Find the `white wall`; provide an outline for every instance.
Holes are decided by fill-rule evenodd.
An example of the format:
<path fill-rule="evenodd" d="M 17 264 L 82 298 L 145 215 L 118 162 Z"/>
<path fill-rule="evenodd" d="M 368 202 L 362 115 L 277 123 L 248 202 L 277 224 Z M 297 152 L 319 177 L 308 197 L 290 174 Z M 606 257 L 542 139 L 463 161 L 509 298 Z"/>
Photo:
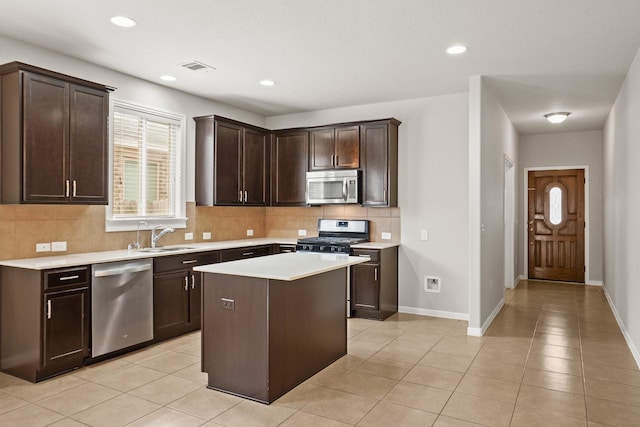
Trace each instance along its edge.
<path fill-rule="evenodd" d="M 602 131 L 585 131 L 583 132 L 573 132 L 524 135 L 520 137 L 519 156 L 518 186 L 520 190 L 518 204 L 518 218 L 521 224 L 525 217 L 524 204 L 525 168 L 547 167 L 551 170 L 555 167 L 588 166 L 588 199 L 589 219 L 587 223 L 589 239 L 588 266 L 587 284 L 601 285 L 603 280 L 603 135 Z M 526 247 L 525 226 L 518 230 L 519 242 L 517 248 L 520 274 L 527 276 L 525 268 Z"/>
<path fill-rule="evenodd" d="M 492 87 L 480 76 L 472 76 L 470 80 L 470 120 L 471 126 L 469 138 L 470 150 L 470 180 L 479 182 L 470 183 L 469 199 L 471 216 L 469 253 L 477 258 L 471 261 L 469 282 L 471 289 L 469 334 L 482 336 L 504 303 L 504 168 L 505 156 L 511 160 L 517 171 L 518 145 L 518 135 L 498 100 Z"/>
<path fill-rule="evenodd" d="M 111 98 L 140 104 L 186 116 L 187 130 L 187 149 L 186 156 L 187 186 L 186 191 L 187 201 L 193 201 L 195 197 L 195 173 L 193 165 L 195 164 L 195 125 L 192 118 L 197 116 L 217 114 L 259 126 L 264 126 L 265 120 L 262 116 L 199 97 L 187 94 L 162 85 L 135 78 L 115 71 L 82 61 L 9 38 L 0 35 L 0 64 L 17 61 L 117 88 L 112 94 Z"/>
<path fill-rule="evenodd" d="M 637 349 L 640 344 L 640 311 L 637 306 L 640 301 L 640 287 L 637 282 L 640 277 L 640 246 L 637 241 L 640 234 L 640 196 L 638 172 L 640 161 L 640 67 L 640 52 L 639 50 L 604 127 L 604 280 L 605 290 L 618 320 L 637 362 L 640 364 L 640 354 Z"/>
<path fill-rule="evenodd" d="M 444 96 L 388 103 L 367 105 L 267 118 L 267 127 L 273 129 L 395 117 L 402 122 L 399 128 L 399 203 L 401 219 L 401 245 L 399 255 L 399 303 L 401 311 L 466 319 L 469 313 L 468 258 L 467 254 L 468 240 L 468 94 L 456 94 Z M 437 294 L 423 292 L 423 282 L 425 274 L 441 277 L 441 293 Z M 420 229 L 428 229 L 429 241 L 420 241 Z"/>

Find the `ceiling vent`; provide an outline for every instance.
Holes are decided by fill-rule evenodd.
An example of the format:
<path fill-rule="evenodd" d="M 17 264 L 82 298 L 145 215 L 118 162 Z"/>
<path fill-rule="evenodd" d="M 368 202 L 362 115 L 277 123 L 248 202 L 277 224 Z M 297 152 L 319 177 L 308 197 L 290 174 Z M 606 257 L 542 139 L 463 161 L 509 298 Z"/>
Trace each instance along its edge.
<path fill-rule="evenodd" d="M 215 68 L 198 61 L 193 60 L 185 63 L 179 64 L 180 66 L 184 67 L 193 71 L 204 71 L 215 70 Z"/>

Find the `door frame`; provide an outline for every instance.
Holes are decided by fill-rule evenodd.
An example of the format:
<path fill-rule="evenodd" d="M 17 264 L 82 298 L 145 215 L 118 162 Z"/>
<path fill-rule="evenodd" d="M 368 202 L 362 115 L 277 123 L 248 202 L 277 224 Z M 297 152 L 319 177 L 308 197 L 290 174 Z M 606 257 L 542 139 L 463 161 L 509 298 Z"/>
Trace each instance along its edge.
<path fill-rule="evenodd" d="M 516 278 L 514 277 L 515 265 L 515 251 L 516 245 L 514 241 L 516 234 L 515 228 L 516 222 L 516 209 L 517 205 L 515 195 L 515 191 L 516 185 L 515 180 L 516 176 L 514 162 L 506 155 L 504 155 L 504 180 L 503 184 L 504 188 L 503 201 L 504 205 L 503 209 L 504 239 L 504 287 L 511 289 L 515 288 Z"/>
<path fill-rule="evenodd" d="M 528 280 L 528 233 L 527 229 L 528 219 L 528 171 L 559 170 L 580 169 L 584 170 L 585 183 L 584 192 L 584 209 L 585 207 L 584 217 L 586 225 L 584 232 L 584 240 L 585 284 L 590 284 L 590 267 L 589 263 L 590 243 L 590 207 L 589 188 L 590 178 L 588 165 L 575 165 L 571 166 L 528 167 L 524 167 L 523 204 L 523 222 L 524 226 L 521 231 L 523 236 L 523 246 L 524 250 L 523 257 L 523 277 Z"/>

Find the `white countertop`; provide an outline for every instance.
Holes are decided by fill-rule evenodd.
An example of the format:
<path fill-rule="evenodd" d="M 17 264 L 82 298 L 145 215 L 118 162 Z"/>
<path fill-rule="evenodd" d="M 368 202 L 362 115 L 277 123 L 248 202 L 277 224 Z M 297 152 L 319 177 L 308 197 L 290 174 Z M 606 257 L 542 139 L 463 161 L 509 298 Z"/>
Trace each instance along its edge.
<path fill-rule="evenodd" d="M 369 261 L 368 257 L 357 257 L 338 254 L 330 254 L 306 252 L 297 252 L 293 253 L 285 253 L 269 256 L 246 259 L 202 266 L 192 268 L 196 271 L 238 276 L 291 281 L 365 262 Z"/>
<path fill-rule="evenodd" d="M 247 239 L 227 241 L 192 243 L 186 242 L 182 244 L 167 246 L 167 248 L 179 248 L 181 249 L 162 252 L 142 252 L 134 250 L 117 250 L 71 254 L 10 260 L 0 260 L 0 266 L 4 266 L 36 270 L 41 270 L 111 262 L 133 260 L 190 253 L 194 253 L 225 249 L 272 244 L 296 244 L 297 239 L 283 238 L 254 238 Z M 352 247 L 363 249 L 383 249 L 399 245 L 399 243 L 385 243 L 369 242 L 355 245 Z"/>

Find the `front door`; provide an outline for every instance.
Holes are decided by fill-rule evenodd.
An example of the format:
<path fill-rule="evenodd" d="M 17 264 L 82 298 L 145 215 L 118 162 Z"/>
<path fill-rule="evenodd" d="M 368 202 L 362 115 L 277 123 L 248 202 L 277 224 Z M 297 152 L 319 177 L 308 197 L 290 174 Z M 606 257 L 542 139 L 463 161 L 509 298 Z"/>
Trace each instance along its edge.
<path fill-rule="evenodd" d="M 568 170 L 528 171 L 528 275 L 529 279 L 538 279 L 577 282 L 584 283 L 585 270 L 584 259 L 584 231 L 585 227 L 584 214 L 584 188 L 585 182 L 583 169 Z"/>

